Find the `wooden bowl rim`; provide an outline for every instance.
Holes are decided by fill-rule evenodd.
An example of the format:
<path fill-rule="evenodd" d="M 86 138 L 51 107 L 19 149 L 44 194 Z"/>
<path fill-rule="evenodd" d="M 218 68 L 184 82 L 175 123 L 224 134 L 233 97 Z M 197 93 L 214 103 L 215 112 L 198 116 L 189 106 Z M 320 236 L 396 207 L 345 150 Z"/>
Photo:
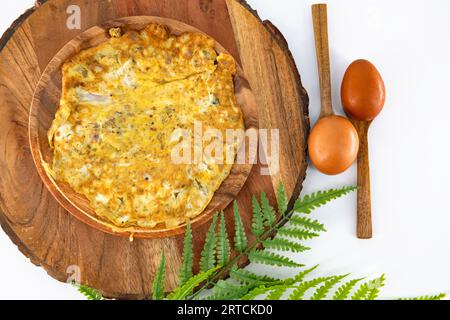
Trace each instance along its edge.
<path fill-rule="evenodd" d="M 39 80 L 33 95 L 31 102 L 28 127 L 28 139 L 34 164 L 40 177 L 47 189 L 60 205 L 72 215 L 82 222 L 98 230 L 114 235 L 124 237 L 129 237 L 131 242 L 135 238 L 142 238 L 144 239 L 169 237 L 185 233 L 187 222 L 178 226 L 169 228 L 158 228 L 148 229 L 133 227 L 121 228 L 90 214 L 77 206 L 76 201 L 71 201 L 58 185 L 60 182 L 55 181 L 48 173 L 42 164 L 43 160 L 41 149 L 35 146 L 39 145 L 39 139 L 38 135 L 34 136 L 31 128 L 35 114 L 36 104 L 39 96 L 45 91 L 53 73 L 48 71 L 60 67 L 63 62 L 59 61 L 58 57 L 67 47 L 80 41 L 85 42 L 94 37 L 86 38 L 86 34 L 98 28 L 98 36 L 101 31 L 105 32 L 109 29 L 115 27 L 121 27 L 127 30 L 142 30 L 133 26 L 144 26 L 153 23 L 159 23 L 168 27 L 172 34 L 181 34 L 185 32 L 196 32 L 207 35 L 215 41 L 215 47 L 216 51 L 231 54 L 215 39 L 209 35 L 193 26 L 177 20 L 173 19 L 156 16 L 129 16 L 115 19 L 90 27 L 66 43 L 56 54 L 50 61 L 44 70 Z M 190 224 L 193 229 L 212 220 L 213 216 L 212 212 L 206 213 L 209 205 L 213 200 L 216 195 L 216 192 L 205 210 L 191 220 Z M 244 185 L 252 170 L 253 164 L 238 165 L 241 166 L 246 166 L 246 173 L 237 193 L 239 193 Z M 236 78 L 243 79 L 248 83 L 244 73 L 243 69 L 235 57 L 237 68 Z M 175 23 L 188 29 L 182 32 L 175 32 L 171 27 L 167 25 L 168 22 Z M 142 20 L 138 23 L 126 23 L 130 19 L 135 19 Z M 233 201 L 232 200 L 224 202 L 223 210 Z M 250 88 L 249 92 L 253 101 L 255 101 L 254 95 Z M 246 131 L 255 128 L 250 126 L 245 128 Z M 231 172 L 237 167 L 236 163 L 232 167 Z M 230 175 L 221 184 L 228 180 Z"/>

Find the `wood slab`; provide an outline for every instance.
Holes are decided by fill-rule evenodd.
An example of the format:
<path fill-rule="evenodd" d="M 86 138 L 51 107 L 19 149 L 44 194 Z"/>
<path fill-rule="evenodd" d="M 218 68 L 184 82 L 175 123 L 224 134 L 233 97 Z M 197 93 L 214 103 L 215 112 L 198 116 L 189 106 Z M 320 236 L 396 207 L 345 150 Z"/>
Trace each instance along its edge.
<path fill-rule="evenodd" d="M 154 16 L 176 20 L 194 27 L 211 36 L 236 58 L 242 67 L 256 98 L 258 128 L 280 129 L 280 169 L 269 176 L 261 175 L 262 164 L 254 165 L 246 182 L 237 196 L 247 233 L 251 227 L 251 195 L 265 190 L 272 203 L 276 202 L 274 188 L 283 180 L 292 203 L 299 195 L 306 170 L 306 140 L 309 130 L 308 99 L 288 46 L 281 33 L 269 22 L 262 22 L 257 15 L 246 3 L 235 0 L 115 0 L 85 1 L 81 0 L 41 0 L 17 20 L 0 40 L 0 224 L 15 244 L 33 263 L 42 267 L 57 280 L 66 281 L 74 270 L 79 270 L 81 282 L 98 289 L 107 297 L 126 299 L 140 299 L 151 297 L 151 284 L 163 250 L 167 260 L 166 291 L 176 287 L 181 258 L 183 234 L 151 239 L 136 239 L 132 242 L 125 238 L 100 231 L 80 221 L 63 208 L 45 187 L 34 165 L 28 141 L 28 123 L 33 95 L 47 65 L 67 43 L 89 29 L 109 21 L 132 16 Z M 67 30 L 67 8 L 71 5 L 79 5 L 82 17 L 81 30 Z M 208 223 L 193 227 L 195 257 L 198 262 Z M 232 207 L 225 210 L 228 233 L 233 235 Z M 243 266 L 248 261 L 239 261 Z M 250 241 L 254 240 L 249 233 Z"/>

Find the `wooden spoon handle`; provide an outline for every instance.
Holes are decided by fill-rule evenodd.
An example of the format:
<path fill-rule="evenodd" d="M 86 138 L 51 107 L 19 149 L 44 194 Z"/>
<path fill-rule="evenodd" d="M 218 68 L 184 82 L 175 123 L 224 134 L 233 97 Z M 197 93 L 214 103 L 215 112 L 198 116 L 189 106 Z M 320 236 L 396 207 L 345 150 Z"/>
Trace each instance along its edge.
<path fill-rule="evenodd" d="M 333 115 L 331 90 L 330 67 L 329 47 L 328 38 L 328 27 L 327 4 L 317 4 L 312 6 L 313 23 L 314 27 L 315 40 L 317 61 L 318 65 L 321 96 L 321 105 L 322 105 L 320 117 L 321 118 Z"/>
<path fill-rule="evenodd" d="M 354 124 L 358 132 L 360 143 L 358 157 L 358 170 L 357 179 L 359 190 L 358 188 L 357 201 L 357 237 L 360 239 L 372 239 L 372 225 L 371 202 L 370 179 L 369 151 L 368 146 L 368 131 L 370 124 L 369 122 L 353 121 Z"/>

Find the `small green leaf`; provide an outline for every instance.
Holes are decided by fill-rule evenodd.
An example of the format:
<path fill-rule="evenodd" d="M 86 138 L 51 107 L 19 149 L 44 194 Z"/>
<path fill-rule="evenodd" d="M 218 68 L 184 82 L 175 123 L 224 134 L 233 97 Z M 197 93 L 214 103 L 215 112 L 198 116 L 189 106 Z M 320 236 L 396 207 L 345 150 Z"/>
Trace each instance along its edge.
<path fill-rule="evenodd" d="M 280 183 L 278 189 L 277 195 L 278 203 L 278 208 L 279 212 L 281 215 L 285 215 L 287 210 L 288 203 L 288 199 L 287 199 L 285 187 L 283 183 Z"/>
<path fill-rule="evenodd" d="M 269 292 L 274 288 L 270 287 L 267 287 L 263 285 L 262 286 L 255 288 L 248 293 L 239 300 L 253 300 L 257 297 L 261 295 L 265 294 Z"/>
<path fill-rule="evenodd" d="M 363 283 L 353 295 L 351 298 L 353 300 L 365 300 L 370 290 L 369 282 L 365 282 L 367 283 Z"/>
<path fill-rule="evenodd" d="M 208 300 L 238 300 L 246 294 L 254 287 L 247 285 L 235 285 L 230 283 L 229 281 L 219 280 L 213 288 L 212 290 L 213 294 L 209 298 Z"/>
<path fill-rule="evenodd" d="M 297 214 L 297 215 L 292 216 L 289 221 L 292 225 L 305 228 L 313 231 L 320 232 L 325 232 L 326 230 L 323 224 L 322 224 L 317 220 L 313 220 L 311 219 Z"/>
<path fill-rule="evenodd" d="M 269 239 L 262 241 L 262 243 L 266 249 L 273 249 L 281 251 L 289 251 L 297 253 L 299 252 L 303 252 L 309 250 L 310 250 L 310 248 L 303 245 L 287 239 L 279 238 L 275 238 L 273 239 Z"/>
<path fill-rule="evenodd" d="M 161 260 L 156 274 L 155 277 L 152 288 L 152 296 L 153 300 L 163 300 L 164 298 L 164 286 L 166 267 L 165 262 L 165 258 L 164 251 L 161 256 Z"/>
<path fill-rule="evenodd" d="M 280 280 L 264 275 L 258 275 L 249 271 L 235 267 L 233 267 L 230 272 L 230 277 L 235 280 L 245 284 L 252 285 L 259 285 L 267 283 L 271 283 Z"/>
<path fill-rule="evenodd" d="M 321 300 L 325 299 L 332 288 L 336 285 L 343 279 L 349 275 L 344 275 L 342 276 L 335 276 L 329 280 L 325 282 L 322 286 L 317 289 L 311 298 L 311 300 Z"/>
<path fill-rule="evenodd" d="M 357 279 L 351 280 L 345 283 L 340 287 L 338 288 L 333 297 L 333 300 L 346 300 L 350 294 L 351 290 L 361 281 L 363 280 L 362 277 L 361 279 Z"/>
<path fill-rule="evenodd" d="M 274 211 L 274 210 L 270 204 L 268 199 L 265 193 L 261 191 L 261 207 L 264 218 L 264 225 L 268 227 L 272 226 L 276 221 L 276 215 Z"/>
<path fill-rule="evenodd" d="M 266 300 L 273 300 L 271 301 L 277 300 L 281 300 L 282 297 L 288 289 L 292 287 L 292 285 L 280 285 L 273 288 L 273 289 L 265 299 Z"/>
<path fill-rule="evenodd" d="M 301 199 L 297 200 L 294 207 L 295 212 L 305 213 L 309 214 L 315 209 L 320 207 L 333 200 L 348 194 L 353 191 L 357 190 L 357 187 L 350 186 L 352 187 L 346 187 L 339 189 L 332 189 L 325 191 L 321 191 L 314 193 L 310 195 L 307 195 Z"/>
<path fill-rule="evenodd" d="M 302 271 L 296 275 L 293 279 L 292 283 L 302 282 L 305 278 L 305 277 L 318 268 L 318 265 L 317 265 L 313 267 Z"/>
<path fill-rule="evenodd" d="M 237 202 L 235 200 L 234 204 L 234 208 L 235 228 L 235 233 L 234 242 L 235 250 L 239 252 L 243 252 L 246 248 L 248 246 L 248 242 L 243 223 L 239 210 Z"/>
<path fill-rule="evenodd" d="M 224 214 L 222 211 L 220 215 L 219 231 L 217 239 L 216 252 L 217 250 L 217 261 L 218 265 L 223 266 L 229 261 L 231 248 L 230 250 L 230 244 L 227 233 L 225 221 Z"/>
<path fill-rule="evenodd" d="M 250 261 L 254 263 L 258 263 L 268 265 L 275 266 L 296 267 L 300 267 L 304 265 L 297 263 L 294 261 L 288 258 L 275 253 L 273 253 L 261 250 L 252 250 L 249 254 L 248 256 Z"/>
<path fill-rule="evenodd" d="M 370 282 L 369 288 L 370 290 L 367 296 L 367 300 L 375 300 L 378 296 L 382 287 L 384 287 L 385 283 L 385 277 L 384 273 L 381 277 L 374 280 Z"/>
<path fill-rule="evenodd" d="M 98 300 L 103 300 L 103 298 L 101 294 L 97 290 L 86 285 L 78 284 L 74 284 L 75 287 L 77 287 L 78 291 L 82 294 L 89 300 L 93 301 Z"/>
<path fill-rule="evenodd" d="M 302 300 L 305 294 L 308 290 L 316 287 L 320 284 L 325 282 L 331 279 L 333 277 L 320 277 L 322 278 L 318 278 L 300 283 L 292 293 L 289 297 L 288 300 Z"/>
<path fill-rule="evenodd" d="M 211 224 L 208 232 L 206 236 L 205 243 L 203 249 L 201 253 L 200 266 L 200 271 L 203 272 L 213 269 L 216 265 L 215 253 L 216 237 L 216 227 L 218 216 L 215 212 L 213 220 Z"/>
<path fill-rule="evenodd" d="M 433 301 L 444 300 L 442 299 L 446 298 L 446 294 L 443 293 L 441 294 L 429 296 L 423 296 L 411 298 L 401 298 L 397 300 L 421 301 Z"/>
<path fill-rule="evenodd" d="M 188 224 L 186 230 L 185 238 L 184 241 L 183 258 L 179 278 L 180 285 L 181 285 L 185 284 L 187 280 L 191 278 L 193 275 L 193 252 L 192 235 L 191 226 L 192 225 Z"/>
<path fill-rule="evenodd" d="M 300 240 L 305 240 L 312 239 L 319 236 L 319 234 L 303 229 L 296 228 L 290 227 L 283 227 L 278 230 L 278 234 L 281 236 L 284 236 L 297 239 Z"/>
<path fill-rule="evenodd" d="M 217 267 L 210 270 L 203 272 L 202 272 L 195 276 L 189 279 L 184 285 L 179 287 L 172 292 L 167 298 L 169 300 L 184 300 L 191 295 L 194 290 L 201 284 L 205 281 L 209 279 L 219 268 L 220 267 Z"/>
<path fill-rule="evenodd" d="M 264 233 L 265 229 L 264 224 L 263 214 L 260 206 L 256 197 L 254 196 L 253 195 L 252 200 L 253 215 L 252 224 L 252 233 L 257 237 Z"/>

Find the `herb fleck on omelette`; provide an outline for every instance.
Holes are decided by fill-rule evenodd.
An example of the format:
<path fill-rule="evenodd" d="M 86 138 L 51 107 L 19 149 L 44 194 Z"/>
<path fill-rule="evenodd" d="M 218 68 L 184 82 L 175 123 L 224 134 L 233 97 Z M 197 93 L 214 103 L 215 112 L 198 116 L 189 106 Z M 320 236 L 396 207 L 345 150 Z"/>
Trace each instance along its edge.
<path fill-rule="evenodd" d="M 132 227 L 153 228 L 159 225 L 173 227 L 185 222 L 201 213 L 211 201 L 214 193 L 230 173 L 232 165 L 218 162 L 213 158 L 202 159 L 201 163 L 174 164 L 170 153 L 182 137 L 175 132 L 183 130 L 194 140 L 194 123 L 201 122 L 204 129 L 216 128 L 225 136 L 226 129 L 244 129 L 243 116 L 234 94 L 233 77 L 237 71 L 234 59 L 229 55 L 216 53 L 213 40 L 205 35 L 194 33 L 187 33 L 177 36 L 171 35 L 166 27 L 153 23 L 141 31 L 130 31 L 123 34 L 120 29 L 110 29 L 111 39 L 97 46 L 81 52 L 63 65 L 63 84 L 61 101 L 48 135 L 50 145 L 53 150 L 53 161 L 50 165 L 50 170 L 55 179 L 66 183 L 89 200 L 91 206 L 100 218 L 119 227 Z M 231 147 L 237 151 L 238 141 Z"/>

